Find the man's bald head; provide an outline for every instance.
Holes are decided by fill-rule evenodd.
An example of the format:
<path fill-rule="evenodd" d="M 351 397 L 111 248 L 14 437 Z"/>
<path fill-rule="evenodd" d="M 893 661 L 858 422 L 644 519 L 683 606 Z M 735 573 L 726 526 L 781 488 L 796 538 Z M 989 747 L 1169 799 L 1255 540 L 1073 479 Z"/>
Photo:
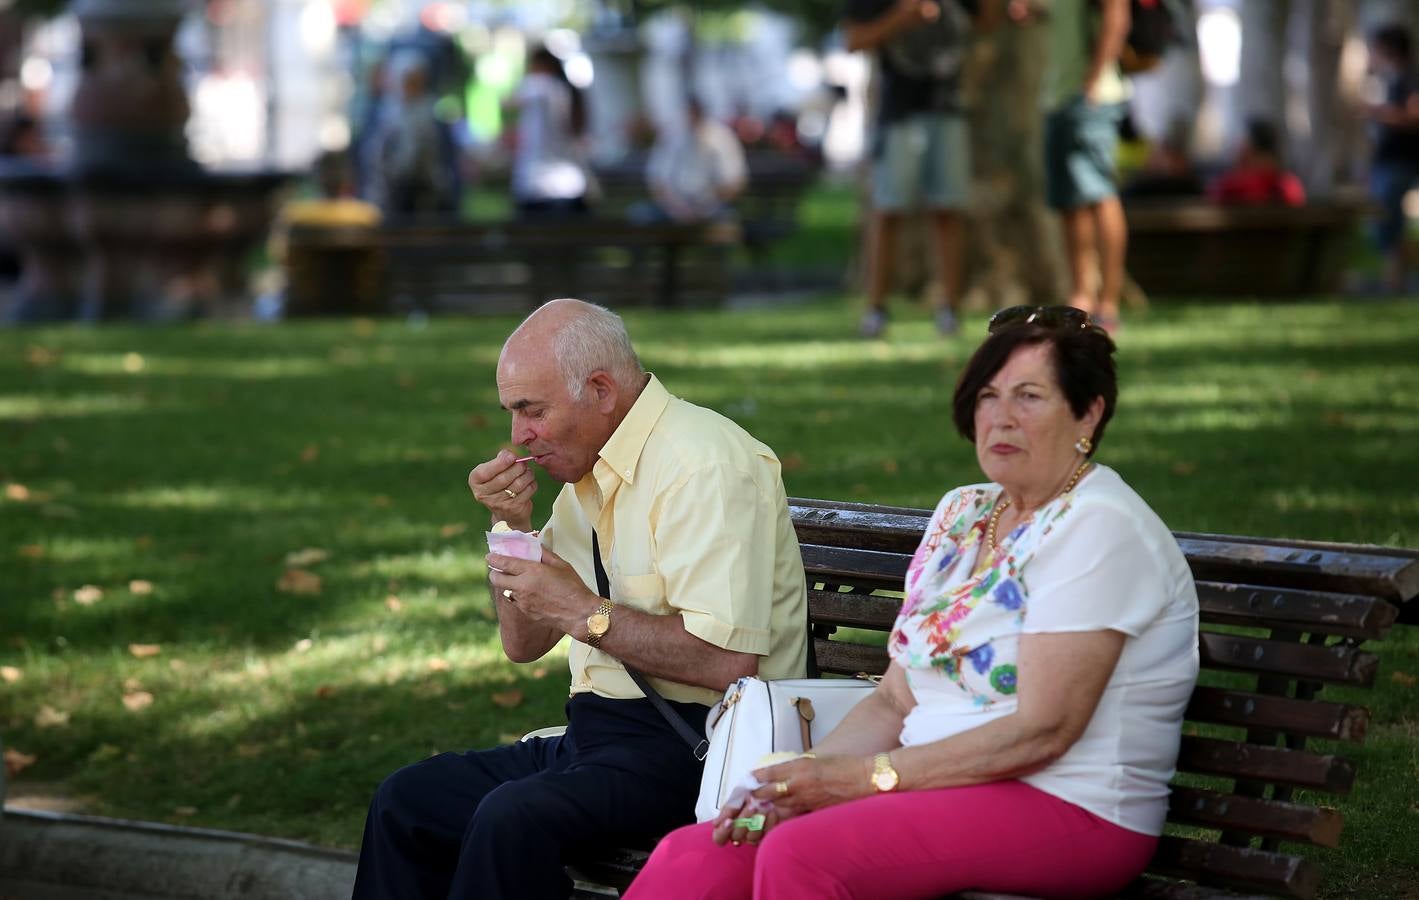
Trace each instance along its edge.
<path fill-rule="evenodd" d="M 530 314 L 506 340 L 500 357 L 499 368 L 527 365 L 544 365 L 550 352 L 573 400 L 580 401 L 588 378 L 596 371 L 605 371 L 622 389 L 638 392 L 644 376 L 644 370 L 633 348 L 621 317 L 606 308 L 576 299 L 565 298 L 549 301 Z"/>

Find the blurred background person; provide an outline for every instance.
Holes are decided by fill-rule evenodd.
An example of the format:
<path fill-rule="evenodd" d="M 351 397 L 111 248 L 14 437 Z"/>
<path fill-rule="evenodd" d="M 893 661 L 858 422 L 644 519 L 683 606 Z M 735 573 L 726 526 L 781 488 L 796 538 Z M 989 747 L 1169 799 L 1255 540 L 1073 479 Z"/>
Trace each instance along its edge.
<path fill-rule="evenodd" d="M 1370 67 L 1380 90 L 1378 101 L 1366 109 L 1373 134 L 1373 149 L 1369 177 L 1370 194 L 1380 209 L 1375 229 L 1376 244 L 1384 258 L 1384 287 L 1395 293 L 1404 288 L 1409 262 L 1404 196 L 1419 183 L 1419 79 L 1414 68 L 1411 36 L 1403 25 L 1389 24 L 1376 29 L 1370 40 Z"/>
<path fill-rule="evenodd" d="M 971 171 L 968 124 L 960 98 L 960 82 L 972 26 L 990 4 L 966 0 L 847 0 L 844 27 L 847 50 L 875 52 L 879 87 L 877 113 L 871 145 L 871 213 L 867 257 L 867 305 L 858 330 L 863 337 L 879 338 L 887 326 L 887 301 L 900 226 L 905 214 L 921 207 L 930 212 L 942 290 L 934 316 L 937 329 L 944 336 L 957 331 L 956 311 L 962 294 L 964 241 L 961 213 L 968 205 Z"/>
<path fill-rule="evenodd" d="M 734 132 L 726 125 L 705 114 L 702 102 L 690 97 L 686 107 L 686 128 L 667 129 L 658 136 L 647 163 L 646 178 L 653 203 L 638 210 L 633 217 L 643 221 L 700 222 L 723 218 L 732 214 L 732 203 L 743 191 L 747 183 L 747 168 L 743 148 Z"/>
<path fill-rule="evenodd" d="M 1189 122 L 1180 119 L 1172 122 L 1163 138 L 1150 146 L 1139 171 L 1126 181 L 1121 193 L 1125 198 L 1201 197 L 1205 192 L 1205 185 L 1195 167 L 1189 151 L 1191 126 Z"/>
<path fill-rule="evenodd" d="M 1278 132 L 1274 124 L 1264 119 L 1254 118 L 1248 121 L 1245 138 L 1233 166 L 1210 185 L 1208 195 L 1215 202 L 1227 205 L 1271 205 L 1300 206 L 1305 204 L 1305 189 L 1298 177 L 1284 168 L 1280 157 Z"/>
<path fill-rule="evenodd" d="M 412 216 L 456 212 L 459 206 L 456 152 L 447 125 L 437 116 L 435 95 L 430 91 L 428 62 L 414 51 L 402 51 L 391 60 L 389 68 L 394 91 L 380 117 L 379 133 L 373 142 L 375 201 L 390 216 Z"/>
<path fill-rule="evenodd" d="M 584 93 L 569 81 L 560 59 L 543 45 L 529 49 L 526 74 L 506 103 L 508 110 L 516 114 L 511 191 L 517 211 L 523 215 L 562 215 L 583 213 L 587 210 L 588 170 L 585 164 L 583 144 L 587 134 L 588 118 Z"/>
<path fill-rule="evenodd" d="M 1118 126 L 1124 114 L 1129 91 L 1118 65 L 1130 24 L 1129 0 L 1054 0 L 1047 11 L 1049 71 L 1046 77 L 1045 164 L 1047 204 L 1061 216 L 1071 283 L 1070 305 L 1088 312 L 1098 324 L 1111 333 L 1117 331 L 1127 242 L 1127 224 L 1118 193 L 1115 156 L 1119 139 Z"/>

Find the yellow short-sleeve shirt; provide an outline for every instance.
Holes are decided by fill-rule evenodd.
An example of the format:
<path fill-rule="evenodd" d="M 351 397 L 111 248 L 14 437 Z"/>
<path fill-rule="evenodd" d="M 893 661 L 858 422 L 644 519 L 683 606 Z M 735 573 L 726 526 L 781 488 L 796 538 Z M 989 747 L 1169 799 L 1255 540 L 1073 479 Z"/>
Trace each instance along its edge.
<path fill-rule="evenodd" d="M 591 555 L 592 529 L 596 530 L 614 602 L 652 614 L 681 616 L 688 632 L 718 647 L 760 655 L 759 676 L 767 679 L 803 676 L 806 663 L 806 588 L 799 547 L 789 514 L 778 458 L 727 417 L 672 396 L 653 375 L 635 404 L 603 448 L 591 473 L 575 483 L 564 486 L 542 531 L 542 542 L 573 566 L 591 590 L 597 588 Z M 571 690 L 621 699 L 642 697 L 618 659 L 575 640 L 570 650 Z M 669 700 L 707 704 L 717 703 L 723 692 L 650 677 L 651 684 Z"/>

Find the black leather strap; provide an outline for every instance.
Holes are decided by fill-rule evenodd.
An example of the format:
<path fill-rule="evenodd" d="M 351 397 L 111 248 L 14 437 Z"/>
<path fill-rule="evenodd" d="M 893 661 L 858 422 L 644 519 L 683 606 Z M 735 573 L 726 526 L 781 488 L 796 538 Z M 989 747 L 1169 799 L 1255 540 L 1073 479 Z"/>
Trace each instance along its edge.
<path fill-rule="evenodd" d="M 649 683 L 643 674 L 623 662 L 623 667 L 636 685 L 677 734 L 687 743 L 696 759 L 702 762 L 707 754 L 709 747 L 708 741 L 704 739 L 697 733 L 670 707 L 668 703 Z M 593 529 L 593 556 L 598 594 L 607 600 L 611 600 L 609 579 L 601 559 L 598 536 Z"/>

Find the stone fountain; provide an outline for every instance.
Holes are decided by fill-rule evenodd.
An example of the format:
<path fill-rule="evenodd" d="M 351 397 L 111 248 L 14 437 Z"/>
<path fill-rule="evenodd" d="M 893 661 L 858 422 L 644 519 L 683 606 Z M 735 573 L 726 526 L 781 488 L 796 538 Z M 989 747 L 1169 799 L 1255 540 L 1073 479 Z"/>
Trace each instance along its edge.
<path fill-rule="evenodd" d="M 248 308 L 247 261 L 268 233 L 287 174 L 270 171 L 207 171 L 190 158 L 185 132 L 189 108 L 172 39 L 189 4 L 186 0 L 73 0 L 82 35 L 81 72 L 70 112 L 74 151 L 53 165 L 14 160 L 0 163 L 0 238 L 17 248 L 23 261 L 20 288 L 11 308 L 0 313 L 12 322 L 133 319 L 151 321 L 244 314 Z"/>

